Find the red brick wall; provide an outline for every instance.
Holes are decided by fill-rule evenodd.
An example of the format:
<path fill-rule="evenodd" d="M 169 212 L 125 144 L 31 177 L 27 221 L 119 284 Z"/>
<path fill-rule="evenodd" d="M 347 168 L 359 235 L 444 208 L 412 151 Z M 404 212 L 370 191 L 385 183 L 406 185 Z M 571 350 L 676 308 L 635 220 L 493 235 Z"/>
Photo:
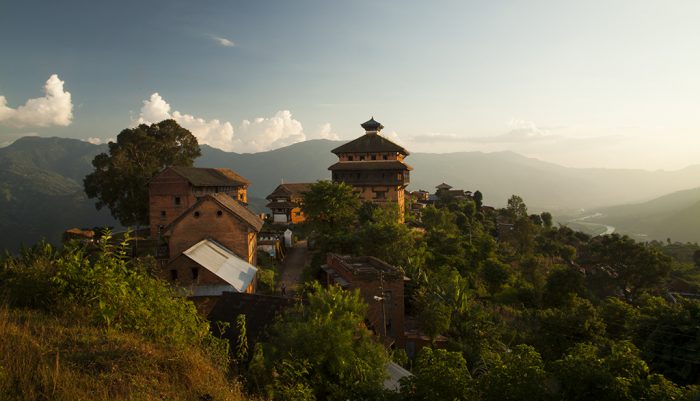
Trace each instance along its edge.
<path fill-rule="evenodd" d="M 374 296 L 383 297 L 379 275 L 375 277 L 361 277 L 355 276 L 343 267 L 342 263 L 336 255 L 329 254 L 327 258 L 327 265 L 349 283 L 349 290 L 359 289 L 361 298 L 368 304 L 367 318 L 378 334 L 383 335 L 382 326 L 382 301 L 374 300 Z M 403 347 L 404 343 L 404 287 L 403 276 L 400 278 L 390 278 L 385 275 L 384 279 L 383 288 L 385 293 L 390 293 L 390 299 L 385 302 L 386 323 L 392 327 L 387 329 L 387 336 L 393 338 L 396 342 L 397 346 Z"/>
<path fill-rule="evenodd" d="M 156 238 L 159 232 L 158 227 L 161 226 L 165 227 L 169 224 L 183 212 L 197 202 L 192 192 L 189 182 L 177 174 L 170 170 L 165 171 L 153 178 L 149 184 L 149 221 L 151 237 Z M 180 204 L 176 205 L 175 200 L 176 196 L 180 198 Z"/>
<path fill-rule="evenodd" d="M 171 230 L 169 241 L 169 253 L 172 260 L 190 247 L 203 239 L 210 238 L 218 242 L 243 259 L 254 265 L 256 261 L 256 255 L 254 251 L 256 243 L 256 235 L 245 222 L 227 212 L 214 200 L 209 199 L 204 201 L 196 208 L 188 212 Z M 199 217 L 194 216 L 198 211 Z"/>

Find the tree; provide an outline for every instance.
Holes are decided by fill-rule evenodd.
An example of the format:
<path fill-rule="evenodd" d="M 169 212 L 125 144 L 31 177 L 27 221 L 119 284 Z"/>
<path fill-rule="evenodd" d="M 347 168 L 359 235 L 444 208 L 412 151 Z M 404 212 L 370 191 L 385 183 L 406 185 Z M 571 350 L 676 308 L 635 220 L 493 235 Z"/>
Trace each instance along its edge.
<path fill-rule="evenodd" d="M 551 213 L 547 212 L 542 212 L 540 216 L 545 228 L 549 229 L 550 228 L 552 227 L 552 217 Z"/>
<path fill-rule="evenodd" d="M 470 392 L 471 376 L 465 360 L 460 353 L 439 349 L 434 350 L 428 347 L 423 347 L 419 353 L 412 376 L 402 380 L 401 391 L 403 398 L 407 400 L 423 400 L 427 401 L 438 400 L 463 400 L 472 399 Z"/>
<path fill-rule="evenodd" d="M 317 399 L 341 400 L 350 399 L 375 399 L 381 390 L 381 386 L 384 379 L 384 368 L 388 360 L 388 356 L 382 345 L 375 341 L 363 323 L 367 306 L 361 299 L 357 291 L 349 292 L 336 287 L 322 288 L 315 286 L 308 296 L 308 303 L 286 311 L 271 328 L 271 335 L 266 347 L 268 362 L 278 375 L 282 374 L 282 380 L 286 373 L 290 378 L 289 382 L 276 383 L 274 387 L 293 387 L 295 392 L 305 393 L 310 388 Z M 303 367 L 303 374 L 293 375 L 285 372 L 284 366 Z"/>
<path fill-rule="evenodd" d="M 335 251 L 348 252 L 353 245 L 353 228 L 356 224 L 361 206 L 360 198 L 353 192 L 353 187 L 344 183 L 338 183 L 327 181 L 319 181 L 310 187 L 309 191 L 303 194 L 302 210 L 305 214 L 307 223 L 313 231 L 323 251 Z"/>
<path fill-rule="evenodd" d="M 481 208 L 483 204 L 483 197 L 482 193 L 478 190 L 473 193 L 473 197 L 476 207 L 477 210 L 481 210 Z"/>
<path fill-rule="evenodd" d="M 479 386 L 483 400 L 501 400 L 505 401 L 512 400 L 548 400 L 549 396 L 546 384 L 547 376 L 542 359 L 535 349 L 527 345 L 518 345 L 512 350 L 504 354 L 501 360 L 479 379 Z"/>
<path fill-rule="evenodd" d="M 510 266 L 494 258 L 491 258 L 486 261 L 484 265 L 482 274 L 485 281 L 488 286 L 490 294 L 493 295 L 500 290 L 503 285 L 507 283 L 511 276 Z"/>
<path fill-rule="evenodd" d="M 583 296 L 585 291 L 584 277 L 582 273 L 570 266 L 559 266 L 550 273 L 546 282 L 543 295 L 543 300 L 546 305 L 555 307 L 563 305 L 569 298 L 570 294 Z"/>
<path fill-rule="evenodd" d="M 113 217 L 120 221 L 121 225 L 148 225 L 148 181 L 166 166 L 192 166 L 194 159 L 200 156 L 200 149 L 196 138 L 187 130 L 178 125 L 174 120 L 165 120 L 159 123 L 148 125 L 142 124 L 137 127 L 123 130 L 117 137 L 117 142 L 109 142 L 109 154 L 101 153 L 93 159 L 92 164 L 95 170 L 84 178 L 83 182 L 85 192 L 89 198 L 97 198 L 96 209 L 108 207 Z"/>
<path fill-rule="evenodd" d="M 527 207 L 522 198 L 516 195 L 512 195 L 507 202 L 507 209 L 511 216 L 515 218 L 524 218 L 528 217 Z"/>
<path fill-rule="evenodd" d="M 361 226 L 359 232 L 358 240 L 360 244 L 360 250 L 361 254 L 376 257 L 390 264 L 401 267 L 407 266 L 409 261 L 419 248 L 416 245 L 415 234 L 404 224 L 399 223 L 398 217 L 399 213 L 398 205 L 393 204 L 386 204 L 388 205 L 379 206 L 372 208 L 369 218 Z"/>

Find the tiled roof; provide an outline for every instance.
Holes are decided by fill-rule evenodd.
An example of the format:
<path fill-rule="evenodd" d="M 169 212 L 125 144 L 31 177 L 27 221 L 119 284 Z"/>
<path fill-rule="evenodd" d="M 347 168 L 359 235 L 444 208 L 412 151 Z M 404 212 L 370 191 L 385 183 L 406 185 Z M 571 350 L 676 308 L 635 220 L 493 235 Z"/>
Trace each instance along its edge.
<path fill-rule="evenodd" d="M 261 231 L 264 221 L 240 202 L 228 195 L 223 193 L 215 193 L 213 194 L 208 194 L 201 198 L 192 206 L 185 211 L 166 227 L 164 232 L 168 232 L 180 222 L 185 216 L 189 215 L 191 211 L 199 206 L 202 202 L 209 201 L 215 201 L 230 213 L 239 218 L 253 228 L 257 232 Z"/>
<path fill-rule="evenodd" d="M 313 183 L 285 183 L 280 185 L 270 194 L 265 198 L 269 200 L 275 197 L 298 196 L 301 196 L 303 192 L 305 192 L 309 190 L 312 184 Z"/>
<path fill-rule="evenodd" d="M 271 209 L 275 208 L 276 209 L 283 209 L 290 208 L 290 209 L 294 208 L 299 207 L 299 205 L 295 203 L 289 202 L 274 202 L 274 201 L 267 204 L 266 207 Z"/>
<path fill-rule="evenodd" d="M 238 186 L 247 185 L 251 182 L 229 169 L 223 168 L 205 168 L 191 167 L 173 166 L 169 168 L 187 180 L 194 186 Z"/>
<path fill-rule="evenodd" d="M 214 194 L 210 194 L 203 198 L 211 197 L 227 209 L 232 213 L 238 216 L 253 227 L 256 231 L 260 231 L 263 225 L 264 221 L 240 202 L 228 195 L 221 193 L 216 193 Z"/>
<path fill-rule="evenodd" d="M 367 133 L 356 139 L 332 150 L 331 152 L 335 154 L 346 153 L 366 153 L 389 152 L 398 152 L 406 156 L 410 154 L 405 148 L 376 133 Z"/>
<path fill-rule="evenodd" d="M 411 166 L 398 160 L 389 160 L 385 161 L 344 161 L 338 162 L 329 167 L 328 170 L 339 171 L 375 170 L 395 170 L 399 171 L 408 170 L 414 170 Z"/>

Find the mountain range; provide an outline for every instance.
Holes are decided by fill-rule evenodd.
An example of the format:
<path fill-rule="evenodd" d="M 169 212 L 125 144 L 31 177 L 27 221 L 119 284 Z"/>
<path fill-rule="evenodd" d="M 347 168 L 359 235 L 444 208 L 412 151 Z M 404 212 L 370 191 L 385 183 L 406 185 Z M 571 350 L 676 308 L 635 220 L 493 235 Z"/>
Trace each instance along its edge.
<path fill-rule="evenodd" d="M 405 160 L 413 167 L 409 190 L 424 189 L 433 192 L 436 185 L 445 182 L 456 188 L 481 191 L 487 204 L 502 207 L 513 193 L 521 196 L 532 211 L 548 210 L 558 214 L 593 209 L 601 209 L 615 205 L 645 202 L 670 193 L 700 186 L 700 164 L 674 171 L 569 168 L 508 152 L 461 152 L 446 154 L 414 153 Z M 91 161 L 96 155 L 107 150 L 106 145 L 94 145 L 77 139 L 25 137 L 0 150 L 0 248 L 15 249 L 20 243 L 31 244 L 44 237 L 51 241 L 58 241 L 64 229 L 72 227 L 90 227 L 116 224 L 107 211 L 95 211 L 93 200 L 87 200 L 82 190 L 82 178 L 92 170 Z M 264 211 L 265 198 L 280 182 L 310 182 L 331 177 L 327 168 L 337 160 L 330 150 L 344 143 L 339 141 L 311 140 L 275 150 L 251 154 L 232 153 L 202 145 L 202 155 L 194 164 L 203 167 L 228 167 L 250 180 L 249 197 L 253 209 Z"/>

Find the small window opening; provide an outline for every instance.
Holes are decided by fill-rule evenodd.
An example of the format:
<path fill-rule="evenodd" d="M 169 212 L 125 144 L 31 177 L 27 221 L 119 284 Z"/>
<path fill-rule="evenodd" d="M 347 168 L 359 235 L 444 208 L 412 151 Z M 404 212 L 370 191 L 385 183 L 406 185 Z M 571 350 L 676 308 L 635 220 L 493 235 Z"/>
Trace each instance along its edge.
<path fill-rule="evenodd" d="M 200 216 L 200 212 L 199 211 L 195 211 L 194 213 L 194 217 L 197 218 L 201 217 Z"/>
<path fill-rule="evenodd" d="M 377 159 L 376 155 L 373 154 L 371 157 L 371 160 L 376 160 Z"/>
<path fill-rule="evenodd" d="M 383 160 L 388 160 L 388 157 L 385 153 L 383 156 Z"/>
<path fill-rule="evenodd" d="M 161 217 L 164 218 L 166 217 L 166 211 L 161 211 L 160 214 Z"/>
<path fill-rule="evenodd" d="M 220 209 L 219 211 L 217 211 L 216 215 L 218 216 L 216 217 L 220 217 L 224 214 L 223 213 Z"/>
<path fill-rule="evenodd" d="M 193 280 L 197 280 L 199 276 L 199 268 L 195 267 L 193 267 L 192 269 L 191 267 L 192 278 Z"/>
<path fill-rule="evenodd" d="M 174 203 L 177 207 L 178 206 L 181 204 L 181 198 L 179 197 L 175 197 L 174 199 Z"/>
<path fill-rule="evenodd" d="M 177 270 L 173 269 L 171 270 L 170 271 L 170 277 L 171 281 L 174 281 L 178 279 L 178 274 Z"/>
<path fill-rule="evenodd" d="M 353 161 L 353 156 L 348 156 L 348 161 Z"/>

